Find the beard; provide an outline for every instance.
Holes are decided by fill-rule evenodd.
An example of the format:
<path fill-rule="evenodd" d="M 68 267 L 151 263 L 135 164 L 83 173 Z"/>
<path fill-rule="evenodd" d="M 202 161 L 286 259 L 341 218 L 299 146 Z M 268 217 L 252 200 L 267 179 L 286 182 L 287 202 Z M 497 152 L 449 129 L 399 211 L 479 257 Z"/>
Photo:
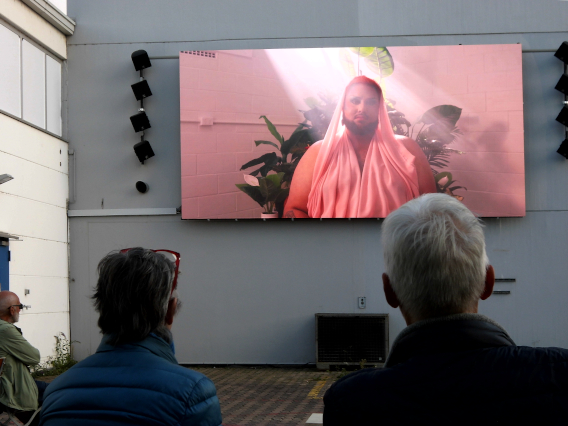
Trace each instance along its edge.
<path fill-rule="evenodd" d="M 19 320 L 20 313 L 18 312 L 16 312 L 12 317 L 13 323 L 17 323 Z"/>
<path fill-rule="evenodd" d="M 345 126 L 352 134 L 360 136 L 366 136 L 374 134 L 377 129 L 378 125 L 378 119 L 372 122 L 365 125 L 358 125 L 353 121 L 343 117 L 343 123 Z"/>

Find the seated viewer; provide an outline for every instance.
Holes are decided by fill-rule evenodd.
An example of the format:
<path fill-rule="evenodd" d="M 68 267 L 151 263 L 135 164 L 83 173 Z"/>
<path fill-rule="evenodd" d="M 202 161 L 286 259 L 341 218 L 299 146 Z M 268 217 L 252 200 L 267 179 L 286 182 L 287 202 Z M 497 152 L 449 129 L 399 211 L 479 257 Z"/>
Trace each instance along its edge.
<path fill-rule="evenodd" d="M 461 202 L 445 194 L 427 194 L 409 202 L 389 215 L 382 226 L 382 239 L 386 271 L 382 276 L 385 296 L 389 305 L 400 310 L 408 326 L 397 337 L 391 346 L 384 368 L 359 370 L 338 380 L 324 395 L 324 426 L 345 425 L 560 425 L 568 423 L 568 350 L 557 348 L 538 348 L 517 346 L 504 329 L 493 320 L 477 313 L 479 300 L 485 300 L 493 293 L 494 271 L 486 255 L 484 236 L 481 223 Z"/>
<path fill-rule="evenodd" d="M 179 302 L 174 291 L 177 284 L 179 254 L 163 250 L 156 251 L 140 248 L 134 248 L 117 252 L 112 252 L 103 258 L 98 265 L 99 276 L 94 297 L 95 307 L 99 314 L 98 324 L 103 334 L 101 343 L 95 353 L 77 364 L 52 382 L 47 390 L 41 414 L 41 425 L 49 426 L 82 425 L 186 425 L 217 426 L 221 424 L 221 412 L 214 384 L 202 374 L 178 365 L 174 352 L 173 338 L 170 331 Z M 172 257 L 174 262 L 165 257 Z"/>

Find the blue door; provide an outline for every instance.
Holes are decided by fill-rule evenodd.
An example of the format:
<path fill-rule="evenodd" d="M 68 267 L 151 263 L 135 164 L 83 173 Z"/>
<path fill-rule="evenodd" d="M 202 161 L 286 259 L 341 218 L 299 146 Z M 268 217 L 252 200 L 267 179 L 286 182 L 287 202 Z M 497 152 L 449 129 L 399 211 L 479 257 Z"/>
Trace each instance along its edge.
<path fill-rule="evenodd" d="M 2 291 L 9 290 L 9 264 L 10 256 L 9 247 L 4 245 L 0 245 L 0 286 Z M 1 243 L 7 244 L 3 240 Z"/>

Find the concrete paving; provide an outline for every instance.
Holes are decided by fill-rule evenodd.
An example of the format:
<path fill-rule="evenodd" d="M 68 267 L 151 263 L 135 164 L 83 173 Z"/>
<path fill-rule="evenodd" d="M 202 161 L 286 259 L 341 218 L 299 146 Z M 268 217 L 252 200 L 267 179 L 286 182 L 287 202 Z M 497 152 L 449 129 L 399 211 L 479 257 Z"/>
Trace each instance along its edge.
<path fill-rule="evenodd" d="M 318 371 L 314 368 L 254 366 L 233 366 L 223 367 L 201 366 L 191 366 L 189 367 L 206 375 L 215 383 L 220 401 L 224 426 L 253 426 L 300 425 L 321 424 L 321 415 L 323 411 L 323 395 L 332 383 L 345 373 L 341 372 Z M 0 415 L 0 424 L 8 420 L 7 415 Z M 14 425 L 8 421 L 7 426 Z M 53 377 L 45 380 L 52 381 Z"/>

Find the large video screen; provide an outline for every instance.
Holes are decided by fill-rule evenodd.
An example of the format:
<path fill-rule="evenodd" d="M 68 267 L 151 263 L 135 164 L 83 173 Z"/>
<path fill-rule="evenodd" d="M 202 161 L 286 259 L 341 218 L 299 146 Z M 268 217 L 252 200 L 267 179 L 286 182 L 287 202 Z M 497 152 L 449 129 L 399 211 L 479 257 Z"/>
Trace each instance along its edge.
<path fill-rule="evenodd" d="M 299 49 L 180 51 L 180 95 L 182 219 L 339 218 L 382 218 L 405 202 L 426 192 L 443 192 L 460 200 L 480 217 L 512 217 L 525 216 L 524 148 L 521 44 L 507 45 L 318 48 Z"/>

